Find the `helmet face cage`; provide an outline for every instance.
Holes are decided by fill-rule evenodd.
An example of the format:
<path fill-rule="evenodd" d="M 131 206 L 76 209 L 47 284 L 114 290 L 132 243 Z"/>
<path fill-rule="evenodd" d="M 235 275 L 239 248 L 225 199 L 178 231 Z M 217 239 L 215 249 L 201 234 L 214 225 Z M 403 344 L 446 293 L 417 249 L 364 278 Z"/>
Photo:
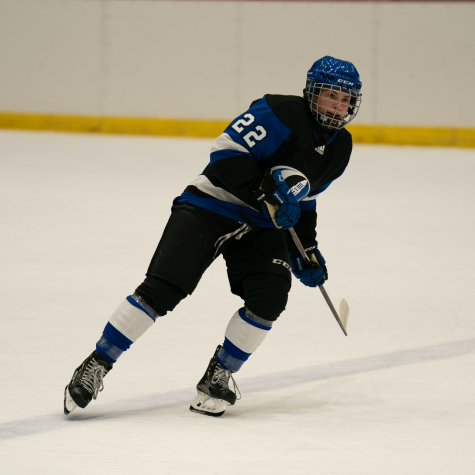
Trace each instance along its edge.
<path fill-rule="evenodd" d="M 317 122 L 326 129 L 331 130 L 340 130 L 353 120 L 359 109 L 361 101 L 361 93 L 345 87 L 314 81 L 308 81 L 305 91 L 305 95 L 308 101 L 310 109 Z M 326 108 L 324 105 L 321 96 L 321 92 L 325 90 L 330 91 L 341 92 L 345 94 L 349 94 L 350 98 L 349 102 L 339 102 L 334 99 L 325 97 Z M 336 114 L 340 104 L 347 108 L 346 112 L 340 118 Z"/>

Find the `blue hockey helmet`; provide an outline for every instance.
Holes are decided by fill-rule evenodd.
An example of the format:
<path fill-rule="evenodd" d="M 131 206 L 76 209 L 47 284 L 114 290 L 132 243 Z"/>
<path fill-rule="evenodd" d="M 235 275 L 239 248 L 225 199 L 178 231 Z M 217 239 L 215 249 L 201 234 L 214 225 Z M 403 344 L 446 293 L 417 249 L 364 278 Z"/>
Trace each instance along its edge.
<path fill-rule="evenodd" d="M 361 90 L 362 84 L 357 70 L 351 62 L 340 60 L 330 56 L 325 56 L 314 63 L 308 72 L 304 96 L 307 100 L 311 111 L 317 122 L 327 129 L 336 130 L 343 128 L 355 117 L 359 109 L 361 101 Z"/>

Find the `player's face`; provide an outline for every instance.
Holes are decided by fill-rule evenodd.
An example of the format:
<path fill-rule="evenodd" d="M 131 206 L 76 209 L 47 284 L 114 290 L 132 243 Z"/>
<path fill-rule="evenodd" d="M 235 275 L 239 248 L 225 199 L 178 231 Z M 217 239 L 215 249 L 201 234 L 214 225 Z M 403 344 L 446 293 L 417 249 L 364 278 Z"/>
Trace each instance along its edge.
<path fill-rule="evenodd" d="M 351 98 L 350 94 L 337 90 L 323 88 L 318 96 L 314 96 L 312 100 L 312 106 L 314 110 L 331 118 L 341 120 L 347 113 Z"/>

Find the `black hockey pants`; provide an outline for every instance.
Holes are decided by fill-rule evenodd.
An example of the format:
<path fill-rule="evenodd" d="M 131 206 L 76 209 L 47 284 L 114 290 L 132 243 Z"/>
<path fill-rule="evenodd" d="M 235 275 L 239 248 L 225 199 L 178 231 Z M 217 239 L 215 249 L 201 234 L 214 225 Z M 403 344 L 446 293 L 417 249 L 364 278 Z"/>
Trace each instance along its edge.
<path fill-rule="evenodd" d="M 174 309 L 181 300 L 193 292 L 205 271 L 213 261 L 216 249 L 215 244 L 219 238 L 238 229 L 242 225 L 231 219 L 207 210 L 185 204 L 179 204 L 172 207 L 172 213 L 150 264 L 144 282 L 136 289 L 136 293 L 161 316 Z M 243 299 L 246 307 L 258 316 L 270 321 L 275 321 L 285 308 L 291 284 L 291 275 L 286 241 L 284 232 L 270 228 L 258 228 L 250 231 L 237 240 L 233 237 L 225 241 L 216 257 L 222 254 L 226 262 L 231 291 Z"/>

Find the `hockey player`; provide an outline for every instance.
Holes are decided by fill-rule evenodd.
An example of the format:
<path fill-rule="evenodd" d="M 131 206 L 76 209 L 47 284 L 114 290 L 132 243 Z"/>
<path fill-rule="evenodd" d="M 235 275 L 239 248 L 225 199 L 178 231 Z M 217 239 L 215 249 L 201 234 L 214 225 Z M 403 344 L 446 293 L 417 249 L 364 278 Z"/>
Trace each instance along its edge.
<path fill-rule="evenodd" d="M 197 384 L 197 394 L 190 407 L 192 411 L 215 416 L 222 416 L 227 406 L 235 404 L 237 388 L 230 390 L 229 381 L 262 342 L 285 307 L 291 285 L 291 271 L 305 285 L 312 287 L 320 286 L 327 277 L 325 262 L 316 243 L 316 197 L 343 173 L 349 161 L 352 148 L 351 135 L 344 127 L 357 115 L 361 99 L 361 84 L 358 73 L 352 63 L 325 56 L 314 63 L 308 72 L 303 97 L 278 95 L 267 95 L 253 102 L 248 110 L 235 119 L 213 143 L 209 163 L 204 170 L 174 201 L 170 218 L 147 271 L 145 280 L 113 313 L 92 353 L 76 370 L 64 393 L 64 413 L 68 414 L 78 407 L 84 408 L 103 388 L 103 379 L 120 356 L 160 317 L 173 310 L 180 301 L 193 292 L 207 267 L 221 254 L 225 258 L 231 291 L 243 299 L 245 305 L 234 313 L 225 331 L 224 343 L 217 347 L 202 378 Z M 308 268 L 286 232 L 293 227 L 315 266 Z M 302 178 L 308 192 L 302 200 L 285 177 L 289 169 Z"/>

